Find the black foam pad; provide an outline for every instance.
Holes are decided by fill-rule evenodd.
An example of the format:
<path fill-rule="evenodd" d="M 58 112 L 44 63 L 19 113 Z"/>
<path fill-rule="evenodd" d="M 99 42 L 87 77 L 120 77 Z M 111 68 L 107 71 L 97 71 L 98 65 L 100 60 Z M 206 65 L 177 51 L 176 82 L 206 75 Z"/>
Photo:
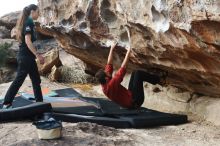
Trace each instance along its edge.
<path fill-rule="evenodd" d="M 12 103 L 12 107 L 15 108 L 21 107 L 32 104 L 33 102 L 20 96 L 16 97 L 15 97 Z M 3 102 L 4 100 L 2 100 L 4 99 L 0 100 L 0 107 L 2 110 Z"/>
<path fill-rule="evenodd" d="M 136 115 L 118 116 L 111 117 L 105 116 L 89 116 L 73 114 L 54 113 L 55 117 L 60 120 L 67 122 L 90 122 L 100 124 L 105 126 L 109 126 L 117 128 L 143 128 L 159 126 L 171 125 L 175 125 L 182 124 L 187 122 L 187 116 L 185 115 L 180 115 L 164 113 L 159 112 L 150 110 L 148 112 L 147 108 L 143 113 L 140 113 Z"/>
<path fill-rule="evenodd" d="M 94 104 L 84 101 L 79 98 L 73 97 L 75 98 L 67 97 L 48 97 L 43 100 L 46 102 L 51 103 L 52 107 L 54 112 L 58 113 L 71 114 L 85 115 L 90 116 L 103 116 L 103 114 L 101 110 Z"/>
<path fill-rule="evenodd" d="M 0 109 L 0 122 L 10 121 L 23 120 L 28 118 L 32 118 L 45 112 L 51 112 L 52 108 L 50 104 L 48 103 L 34 103 L 25 99 L 21 97 L 16 97 L 14 101 L 13 102 L 13 107 L 12 109 L 8 109 L 6 110 Z M 0 100 L 0 106 L 2 109 L 2 106 L 3 100 Z"/>
<path fill-rule="evenodd" d="M 82 95 L 75 90 L 71 88 L 66 88 L 64 89 L 53 90 L 61 97 L 81 97 Z"/>
<path fill-rule="evenodd" d="M 132 128 L 140 128 L 147 127 L 160 126 L 171 125 L 175 125 L 187 123 L 188 120 L 186 115 L 180 115 L 167 113 L 159 112 L 157 111 L 144 108 L 142 108 L 139 113 L 140 114 L 132 115 L 123 115 L 117 117 L 119 118 L 128 121 L 132 126 Z"/>
<path fill-rule="evenodd" d="M 127 128 L 131 127 L 130 123 L 129 121 L 117 118 L 106 117 L 90 116 L 86 116 L 74 114 L 68 114 L 54 113 L 55 118 L 66 122 L 87 122 L 96 123 L 101 125 L 114 127 L 117 128 Z"/>
<path fill-rule="evenodd" d="M 107 116 L 111 116 L 124 115 L 134 115 L 139 113 L 141 111 L 139 110 L 134 110 L 123 108 L 117 104 L 113 102 L 108 99 L 102 98 L 85 97 L 80 97 L 81 99 L 85 101 L 90 102 L 97 105 L 98 106 L 99 106 L 103 113 L 104 114 Z"/>

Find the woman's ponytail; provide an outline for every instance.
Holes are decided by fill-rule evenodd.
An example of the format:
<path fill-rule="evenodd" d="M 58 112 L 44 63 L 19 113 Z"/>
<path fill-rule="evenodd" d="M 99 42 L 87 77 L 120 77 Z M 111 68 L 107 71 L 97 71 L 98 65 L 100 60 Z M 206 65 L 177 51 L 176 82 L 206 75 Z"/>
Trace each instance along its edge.
<path fill-rule="evenodd" d="M 20 17 L 17 22 L 16 27 L 16 38 L 21 44 L 22 40 L 22 33 L 24 24 L 29 16 L 30 16 L 32 10 L 34 10 L 34 11 L 38 9 L 38 6 L 34 4 L 32 4 L 24 8 Z"/>

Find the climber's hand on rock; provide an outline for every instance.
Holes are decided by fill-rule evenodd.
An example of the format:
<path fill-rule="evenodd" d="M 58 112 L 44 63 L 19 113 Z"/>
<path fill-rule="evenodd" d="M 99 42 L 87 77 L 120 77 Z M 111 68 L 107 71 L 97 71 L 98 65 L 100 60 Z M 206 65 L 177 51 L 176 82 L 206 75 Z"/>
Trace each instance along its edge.
<path fill-rule="evenodd" d="M 116 46 L 118 42 L 116 41 L 115 41 L 110 45 L 112 46 L 110 47 L 114 49 Z"/>
<path fill-rule="evenodd" d="M 132 50 L 130 46 L 128 47 L 127 45 L 126 49 L 128 52 L 132 52 L 130 51 Z"/>

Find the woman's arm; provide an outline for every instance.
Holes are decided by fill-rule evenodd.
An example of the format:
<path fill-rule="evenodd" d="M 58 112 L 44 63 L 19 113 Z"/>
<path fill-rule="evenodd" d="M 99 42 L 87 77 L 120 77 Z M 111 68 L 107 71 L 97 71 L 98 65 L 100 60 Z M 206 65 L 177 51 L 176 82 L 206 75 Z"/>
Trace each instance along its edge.
<path fill-rule="evenodd" d="M 32 41 L 31 40 L 31 35 L 30 34 L 26 34 L 25 37 L 25 42 L 27 45 L 27 46 L 32 53 L 39 59 L 40 63 L 40 64 L 44 64 L 44 58 L 39 54 L 37 52 L 34 46 L 33 45 Z"/>
<path fill-rule="evenodd" d="M 118 42 L 114 42 L 111 46 L 111 47 L 108 57 L 107 64 L 112 64 L 113 62 L 113 51 L 117 43 Z"/>

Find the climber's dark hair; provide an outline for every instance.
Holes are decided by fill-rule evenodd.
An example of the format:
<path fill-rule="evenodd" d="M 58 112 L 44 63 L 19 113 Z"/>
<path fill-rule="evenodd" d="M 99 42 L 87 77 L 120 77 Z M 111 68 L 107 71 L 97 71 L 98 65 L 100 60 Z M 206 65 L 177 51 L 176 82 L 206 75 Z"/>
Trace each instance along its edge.
<path fill-rule="evenodd" d="M 95 75 L 95 76 L 101 84 L 105 84 L 106 82 L 106 74 L 103 69 L 100 69 Z"/>
<path fill-rule="evenodd" d="M 25 7 L 23 10 L 21 15 L 17 22 L 16 27 L 16 38 L 20 43 L 22 40 L 22 33 L 24 24 L 31 13 L 32 10 L 35 11 L 38 9 L 38 6 L 34 4 L 30 4 L 30 5 Z"/>

